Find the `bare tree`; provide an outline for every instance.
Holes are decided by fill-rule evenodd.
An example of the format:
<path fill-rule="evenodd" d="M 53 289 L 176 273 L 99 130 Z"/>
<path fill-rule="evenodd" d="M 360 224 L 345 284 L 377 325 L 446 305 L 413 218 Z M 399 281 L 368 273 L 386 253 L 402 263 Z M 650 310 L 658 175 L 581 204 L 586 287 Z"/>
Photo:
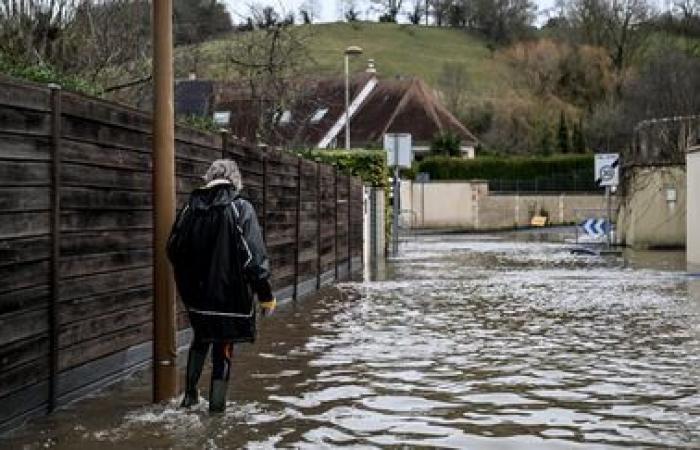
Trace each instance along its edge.
<path fill-rule="evenodd" d="M 396 22 L 398 16 L 402 10 L 403 0 L 370 0 L 372 4 L 376 5 L 383 13 L 379 21 Z"/>
<path fill-rule="evenodd" d="M 474 0 L 472 7 L 470 22 L 473 28 L 481 32 L 491 41 L 499 43 L 506 43 L 525 35 L 535 18 L 536 6 L 529 0 Z"/>
<path fill-rule="evenodd" d="M 54 64 L 62 59 L 75 36 L 73 22 L 78 6 L 85 2 L 74 0 L 61 0 L 57 1 L 35 0 L 3 0 L 0 4 L 0 50 L 4 55 L 18 62 L 23 62 L 29 64 Z"/>
<path fill-rule="evenodd" d="M 653 12 L 647 0 L 619 0 L 612 2 L 605 0 L 572 0 L 569 6 L 568 15 L 568 20 L 573 29 L 585 43 L 603 47 L 607 49 L 613 65 L 618 72 L 622 72 L 647 45 L 649 36 L 647 30 L 643 28 L 653 16 Z"/>
<path fill-rule="evenodd" d="M 303 22 L 307 24 L 311 24 L 312 23 L 319 18 L 320 12 L 320 5 L 319 0 L 305 0 L 300 7 L 299 12 Z"/>
<path fill-rule="evenodd" d="M 308 31 L 278 24 L 249 33 L 242 33 L 230 41 L 227 51 L 227 58 L 232 70 L 229 77 L 242 83 L 244 92 L 256 117 L 258 139 L 262 142 L 276 141 L 279 125 L 286 111 L 291 110 L 299 95 L 300 86 L 299 81 L 313 63 L 307 49 L 307 43 L 311 37 Z"/>
<path fill-rule="evenodd" d="M 357 0 L 340 0 L 339 7 L 342 14 L 346 21 L 351 22 L 355 22 L 359 20 L 360 12 L 357 4 Z"/>
<path fill-rule="evenodd" d="M 426 2 L 423 0 L 413 0 L 410 11 L 409 10 L 408 17 L 409 21 L 414 25 L 420 25 L 423 15 L 427 14 L 426 9 Z"/>
<path fill-rule="evenodd" d="M 430 0 L 429 6 L 432 7 L 432 13 L 434 21 L 437 26 L 442 26 L 446 24 L 448 19 L 449 10 L 452 2 L 451 0 Z"/>
<path fill-rule="evenodd" d="M 29 66 L 50 66 L 62 74 L 77 76 L 95 85 L 102 86 L 111 91 L 116 86 L 138 79 L 146 79 L 150 70 L 148 59 L 150 52 L 149 14 L 150 8 L 146 1 L 136 0 L 116 0 L 100 3 L 87 0 L 1 0 L 0 5 L 0 53 L 18 65 Z"/>
<path fill-rule="evenodd" d="M 438 78 L 438 85 L 444 97 L 446 105 L 450 111 L 457 115 L 463 115 L 465 104 L 471 84 L 466 66 L 459 63 L 447 62 L 444 63 Z"/>

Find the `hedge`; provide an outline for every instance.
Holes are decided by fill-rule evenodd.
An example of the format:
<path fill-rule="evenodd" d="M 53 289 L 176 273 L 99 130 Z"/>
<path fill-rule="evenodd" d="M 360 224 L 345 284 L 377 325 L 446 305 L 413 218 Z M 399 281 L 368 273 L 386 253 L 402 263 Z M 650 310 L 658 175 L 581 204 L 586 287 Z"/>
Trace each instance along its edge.
<path fill-rule="evenodd" d="M 428 172 L 432 180 L 532 180 L 538 178 L 556 176 L 562 176 L 589 171 L 592 175 L 594 171 L 594 155 L 556 155 L 545 157 L 505 157 L 485 156 L 474 159 L 465 159 L 441 156 L 429 156 L 414 165 L 412 172 Z"/>
<path fill-rule="evenodd" d="M 305 159 L 318 160 L 330 164 L 337 164 L 340 171 L 346 173 L 358 176 L 367 184 L 373 186 L 386 188 L 388 185 L 389 172 L 386 165 L 386 159 L 385 152 L 381 150 L 319 150 L 315 149 L 301 151 L 300 153 Z"/>

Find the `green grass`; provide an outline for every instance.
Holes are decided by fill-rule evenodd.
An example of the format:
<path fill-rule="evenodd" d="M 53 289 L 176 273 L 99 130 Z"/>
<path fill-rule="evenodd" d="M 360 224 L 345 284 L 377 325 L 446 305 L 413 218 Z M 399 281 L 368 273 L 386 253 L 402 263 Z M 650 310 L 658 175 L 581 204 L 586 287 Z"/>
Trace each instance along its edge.
<path fill-rule="evenodd" d="M 365 53 L 351 62 L 351 70 L 355 72 L 365 70 L 368 58 L 374 58 L 380 77 L 418 76 L 435 88 L 445 62 L 454 62 L 465 65 L 470 81 L 470 93 L 476 97 L 488 97 L 497 94 L 510 84 L 512 77 L 506 65 L 493 57 L 484 40 L 460 30 L 444 28 L 362 22 L 352 24 L 339 23 L 298 26 L 296 31 L 308 37 L 308 46 L 311 57 L 317 65 L 309 68 L 309 72 L 336 75 L 343 74 L 343 50 L 350 45 L 360 45 Z M 202 49 L 208 63 L 201 75 L 207 77 L 222 78 L 224 70 L 224 50 L 227 39 L 235 39 L 235 34 L 230 37 L 204 43 Z"/>

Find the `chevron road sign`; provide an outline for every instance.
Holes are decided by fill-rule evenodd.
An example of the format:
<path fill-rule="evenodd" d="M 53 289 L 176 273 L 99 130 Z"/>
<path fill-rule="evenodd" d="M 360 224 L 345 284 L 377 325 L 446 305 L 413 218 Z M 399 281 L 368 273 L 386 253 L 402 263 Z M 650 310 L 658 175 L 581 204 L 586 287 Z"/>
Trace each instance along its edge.
<path fill-rule="evenodd" d="M 581 224 L 581 226 L 589 236 L 594 237 L 600 237 L 605 235 L 608 231 L 608 222 L 606 219 L 598 218 L 590 218 L 585 220 Z"/>

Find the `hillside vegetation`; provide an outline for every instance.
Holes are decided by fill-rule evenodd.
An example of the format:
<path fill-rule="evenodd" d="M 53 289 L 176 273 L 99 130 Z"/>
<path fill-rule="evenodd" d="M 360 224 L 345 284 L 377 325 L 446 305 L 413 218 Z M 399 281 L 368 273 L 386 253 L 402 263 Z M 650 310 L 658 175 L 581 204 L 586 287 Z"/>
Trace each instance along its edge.
<path fill-rule="evenodd" d="M 381 77 L 418 76 L 436 88 L 446 63 L 462 65 L 468 76 L 467 90 L 470 95 L 481 98 L 492 96 L 512 87 L 512 71 L 489 50 L 487 42 L 464 31 L 455 29 L 386 23 L 356 22 L 296 26 L 296 33 L 304 39 L 312 63 L 307 67 L 309 74 L 341 75 L 344 69 L 343 52 L 348 45 L 357 45 L 363 48 L 364 54 L 351 60 L 351 70 L 355 72 L 365 70 L 368 58 L 375 60 L 378 73 Z M 203 43 L 198 47 L 202 53 L 202 63 L 198 70 L 200 77 L 227 78 L 226 50 L 231 41 L 241 37 L 237 34 L 232 34 L 227 37 Z"/>

